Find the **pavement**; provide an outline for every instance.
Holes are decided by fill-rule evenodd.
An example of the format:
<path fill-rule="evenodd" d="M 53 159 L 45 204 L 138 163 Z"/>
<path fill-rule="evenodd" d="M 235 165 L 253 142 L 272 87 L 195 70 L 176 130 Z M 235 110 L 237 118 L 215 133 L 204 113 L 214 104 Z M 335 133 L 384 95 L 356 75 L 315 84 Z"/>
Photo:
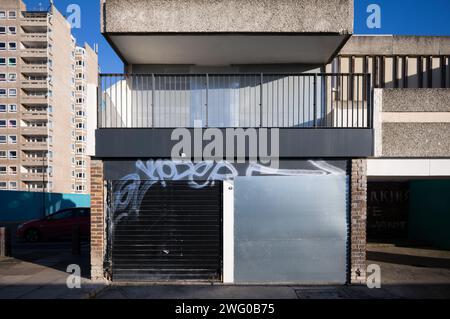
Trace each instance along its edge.
<path fill-rule="evenodd" d="M 0 299 L 83 299 L 92 297 L 98 291 L 106 287 L 105 285 L 94 283 L 89 280 L 89 243 L 82 243 L 81 256 L 73 256 L 71 252 L 72 248 L 71 242 L 50 242 L 31 244 L 13 242 L 13 258 L 0 257 Z M 66 282 L 70 274 L 66 272 L 68 266 L 74 264 L 79 265 L 81 272 L 81 289 L 69 289 Z"/>
<path fill-rule="evenodd" d="M 368 245 L 368 264 L 377 264 L 381 267 L 382 285 L 381 289 L 370 289 L 365 286 L 272 286 L 264 285 L 242 286 L 220 285 L 191 285 L 169 284 L 159 285 L 146 283 L 134 284 L 98 284 L 89 280 L 89 243 L 83 243 L 80 257 L 71 255 L 71 242 L 48 242 L 32 244 L 13 242 L 13 258 L 0 258 L 0 299 L 81 299 L 86 298 L 109 299 L 265 299 L 374 299 L 422 298 L 450 299 L 450 251 L 446 251 L 424 248 L 399 247 L 394 245 Z M 81 289 L 69 289 L 66 284 L 69 273 L 66 272 L 67 266 L 73 264 L 79 265 L 81 269 Z"/>

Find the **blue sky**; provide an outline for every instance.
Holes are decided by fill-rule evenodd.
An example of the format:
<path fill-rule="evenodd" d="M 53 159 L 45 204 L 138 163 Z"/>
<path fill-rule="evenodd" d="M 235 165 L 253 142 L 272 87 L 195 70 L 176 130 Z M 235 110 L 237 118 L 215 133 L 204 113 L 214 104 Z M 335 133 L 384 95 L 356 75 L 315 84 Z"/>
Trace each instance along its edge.
<path fill-rule="evenodd" d="M 355 0 L 355 34 L 384 34 L 407 35 L 446 35 L 450 36 L 450 0 Z M 123 64 L 100 33 L 100 17 L 99 0 L 54 0 L 55 6 L 65 15 L 70 4 L 78 4 L 81 9 L 81 29 L 73 29 L 73 33 L 80 45 L 87 41 L 91 46 L 95 43 L 99 43 L 99 55 L 101 71 L 104 73 L 122 73 L 123 69 Z M 381 24 L 380 28 L 370 29 L 367 25 L 367 19 L 370 13 L 367 13 L 367 7 L 371 4 L 375 4 L 379 6 L 381 14 L 380 17 Z M 48 0 L 24 0 L 30 10 L 37 10 L 39 7 L 44 8 L 48 5 Z"/>

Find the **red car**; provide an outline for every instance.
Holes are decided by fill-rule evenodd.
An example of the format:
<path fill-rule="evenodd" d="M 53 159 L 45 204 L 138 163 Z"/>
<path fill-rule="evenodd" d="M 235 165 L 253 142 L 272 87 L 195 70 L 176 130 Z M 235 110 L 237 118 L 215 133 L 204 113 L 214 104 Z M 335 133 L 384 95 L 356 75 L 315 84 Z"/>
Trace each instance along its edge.
<path fill-rule="evenodd" d="M 70 238 L 75 227 L 79 226 L 81 238 L 88 238 L 90 233 L 90 208 L 68 208 L 70 209 L 65 209 L 41 219 L 26 222 L 18 226 L 17 231 L 17 237 L 29 242 L 35 242 L 43 240 L 65 238 Z"/>

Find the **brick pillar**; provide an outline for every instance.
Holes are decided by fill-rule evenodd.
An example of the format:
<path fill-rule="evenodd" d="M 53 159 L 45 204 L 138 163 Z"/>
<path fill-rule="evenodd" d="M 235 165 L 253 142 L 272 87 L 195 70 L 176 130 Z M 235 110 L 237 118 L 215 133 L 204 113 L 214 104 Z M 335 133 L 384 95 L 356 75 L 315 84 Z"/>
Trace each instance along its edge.
<path fill-rule="evenodd" d="M 103 169 L 103 162 L 100 160 L 92 159 L 90 163 L 91 198 L 91 279 L 94 281 L 100 281 L 104 280 L 103 268 L 104 252 L 105 225 L 104 224 L 104 192 Z"/>
<path fill-rule="evenodd" d="M 351 166 L 351 267 L 350 282 L 353 284 L 366 284 L 366 231 L 367 209 L 367 177 L 366 173 L 367 169 L 367 164 L 365 159 L 353 159 Z"/>

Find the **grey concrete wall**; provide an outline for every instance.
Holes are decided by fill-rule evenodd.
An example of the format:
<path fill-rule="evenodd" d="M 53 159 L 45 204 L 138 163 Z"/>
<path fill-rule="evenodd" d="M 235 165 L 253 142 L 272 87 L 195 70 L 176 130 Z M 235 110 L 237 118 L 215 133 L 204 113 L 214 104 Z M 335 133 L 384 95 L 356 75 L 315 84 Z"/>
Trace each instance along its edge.
<path fill-rule="evenodd" d="M 450 54 L 450 37 L 401 36 L 352 36 L 350 39 L 340 52 L 343 55 L 446 55 Z"/>
<path fill-rule="evenodd" d="M 450 112 L 450 89 L 383 89 L 383 112 Z"/>
<path fill-rule="evenodd" d="M 450 123 L 384 123 L 382 136 L 383 140 L 383 157 L 450 157 Z"/>
<path fill-rule="evenodd" d="M 374 122 L 375 152 L 375 157 L 406 158 L 410 157 L 419 158 L 450 157 L 450 89 L 380 89 L 375 92 Z"/>
<path fill-rule="evenodd" d="M 349 34 L 353 33 L 353 0 L 210 0 L 100 0 L 104 7 L 102 11 L 102 31 L 109 33 L 140 32 L 148 33 L 155 32 L 327 32 Z"/>

